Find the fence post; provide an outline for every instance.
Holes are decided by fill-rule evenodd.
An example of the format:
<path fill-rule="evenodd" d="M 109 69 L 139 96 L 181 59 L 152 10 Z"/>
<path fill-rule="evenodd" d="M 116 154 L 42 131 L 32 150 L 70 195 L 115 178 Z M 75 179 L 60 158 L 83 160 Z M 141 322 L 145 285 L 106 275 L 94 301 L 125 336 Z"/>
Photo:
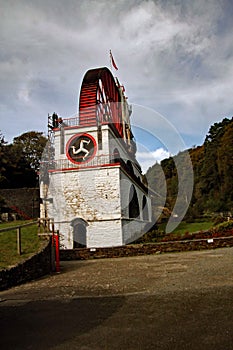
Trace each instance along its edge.
<path fill-rule="evenodd" d="M 21 255 L 21 229 L 19 226 L 17 229 L 17 250 L 19 255 Z"/>

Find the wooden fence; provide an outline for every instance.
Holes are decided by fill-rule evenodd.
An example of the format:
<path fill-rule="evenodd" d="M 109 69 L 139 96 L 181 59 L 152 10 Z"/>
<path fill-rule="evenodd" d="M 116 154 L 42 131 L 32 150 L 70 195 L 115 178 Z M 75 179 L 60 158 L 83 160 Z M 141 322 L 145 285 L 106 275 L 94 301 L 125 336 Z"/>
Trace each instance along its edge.
<path fill-rule="evenodd" d="M 5 228 L 0 229 L 0 233 L 12 231 L 16 231 L 17 237 L 17 251 L 20 256 L 22 252 L 21 245 L 21 232 L 22 228 L 38 224 L 38 235 L 47 235 L 50 233 L 54 232 L 54 228 L 52 219 L 38 219 L 38 220 L 28 223 L 20 225 L 12 226 Z"/>
<path fill-rule="evenodd" d="M 31 226 L 37 224 L 38 222 L 39 221 L 34 221 L 32 222 L 20 225 L 8 227 L 6 228 L 0 229 L 0 233 L 11 231 L 16 231 L 17 235 L 17 251 L 20 256 L 22 252 L 21 247 L 21 231 L 23 227 Z"/>

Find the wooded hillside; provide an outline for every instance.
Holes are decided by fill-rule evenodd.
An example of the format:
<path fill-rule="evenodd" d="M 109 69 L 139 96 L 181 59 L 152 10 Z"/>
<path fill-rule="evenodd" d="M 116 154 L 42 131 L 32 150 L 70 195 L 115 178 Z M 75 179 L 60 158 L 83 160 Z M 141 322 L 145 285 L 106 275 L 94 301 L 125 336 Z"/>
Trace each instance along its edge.
<path fill-rule="evenodd" d="M 229 119 L 225 118 L 222 121 L 211 126 L 202 146 L 195 147 L 188 150 L 192 163 L 194 174 L 194 187 L 191 202 L 186 217 L 195 218 L 207 213 L 233 211 L 233 183 L 232 179 L 233 167 L 233 118 Z M 165 206 L 169 212 L 173 207 L 176 200 L 178 188 L 177 171 L 175 164 L 177 159 L 182 157 L 182 152 L 176 156 L 165 159 L 160 164 L 156 164 L 149 169 L 146 175 L 149 186 L 159 194 L 166 192 L 164 188 L 167 186 L 167 193 L 165 201 Z M 154 197 L 153 202 L 154 211 L 160 203 L 161 197 Z"/>

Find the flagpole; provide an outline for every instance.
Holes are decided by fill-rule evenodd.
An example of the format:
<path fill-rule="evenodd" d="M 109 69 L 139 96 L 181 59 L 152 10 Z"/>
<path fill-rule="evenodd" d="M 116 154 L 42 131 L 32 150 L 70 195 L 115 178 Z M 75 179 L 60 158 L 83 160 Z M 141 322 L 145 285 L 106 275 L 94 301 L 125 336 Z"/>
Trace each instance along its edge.
<path fill-rule="evenodd" d="M 112 71 L 112 65 L 111 52 L 111 48 L 109 52 L 110 65 L 111 73 Z"/>
<path fill-rule="evenodd" d="M 118 70 L 118 68 L 116 64 L 112 54 L 111 49 L 110 50 L 110 61 L 111 69 L 112 71 L 112 67 L 116 70 Z"/>

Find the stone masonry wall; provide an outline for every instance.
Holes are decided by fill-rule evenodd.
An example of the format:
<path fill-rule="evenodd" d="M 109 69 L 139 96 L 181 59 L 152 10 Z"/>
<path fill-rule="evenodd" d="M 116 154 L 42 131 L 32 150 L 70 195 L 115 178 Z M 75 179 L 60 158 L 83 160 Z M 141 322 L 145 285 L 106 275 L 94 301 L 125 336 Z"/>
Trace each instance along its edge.
<path fill-rule="evenodd" d="M 89 259 L 110 258 L 126 257 L 135 256 L 155 254 L 170 252 L 191 251 L 196 250 L 209 249 L 213 249 L 227 247 L 233 247 L 233 236 L 223 238 L 214 238 L 213 241 L 209 242 L 208 239 L 203 239 L 188 241 L 179 241 L 158 243 L 146 244 L 139 244 L 108 248 L 85 249 L 63 250 L 60 251 L 60 259 L 65 261 L 66 260 L 85 260 Z"/>
<path fill-rule="evenodd" d="M 6 204 L 6 205 L 12 212 L 17 213 L 20 218 L 28 219 L 31 218 L 38 218 L 39 216 L 39 205 L 40 207 L 39 200 L 40 196 L 39 192 L 39 188 L 16 188 L 14 189 L 0 189 L 0 195 L 4 200 Z"/>
<path fill-rule="evenodd" d="M 54 262 L 52 261 L 51 254 L 51 240 L 45 241 L 45 245 L 38 254 L 34 255 L 29 259 L 13 267 L 8 269 L 4 269 L 0 271 L 0 291 L 11 287 L 34 279 L 42 276 L 49 273 L 53 270 L 53 266 Z"/>

